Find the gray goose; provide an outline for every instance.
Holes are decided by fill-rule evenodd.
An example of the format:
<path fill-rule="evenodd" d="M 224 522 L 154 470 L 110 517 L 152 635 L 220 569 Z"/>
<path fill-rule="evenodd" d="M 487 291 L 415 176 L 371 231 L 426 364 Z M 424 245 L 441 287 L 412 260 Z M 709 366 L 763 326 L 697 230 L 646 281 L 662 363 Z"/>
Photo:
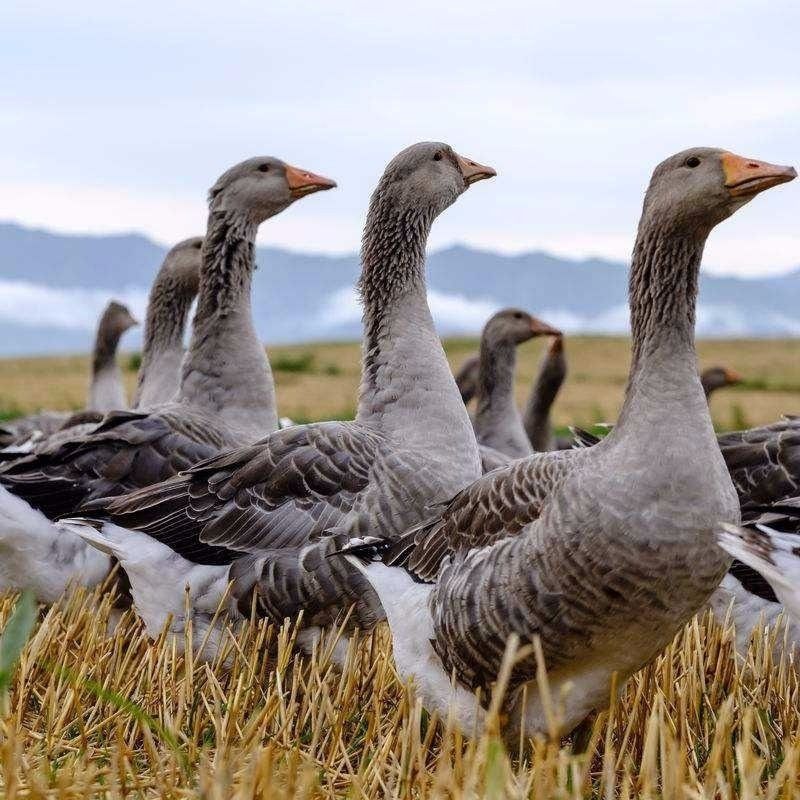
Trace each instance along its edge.
<path fill-rule="evenodd" d="M 149 295 L 142 353 L 142 361 L 138 376 L 138 386 L 133 408 L 169 402 L 175 394 L 180 374 L 180 361 L 183 355 L 183 339 L 191 305 L 197 293 L 201 263 L 202 237 L 193 237 L 179 243 L 169 250 L 155 278 Z M 104 414 L 87 409 L 71 414 L 55 432 L 45 436 L 40 432 L 33 438 L 23 444 L 0 450 L 1 459 L 15 459 L 27 453 L 43 453 L 75 437 L 89 433 L 102 419 Z"/>
<path fill-rule="evenodd" d="M 125 305 L 113 300 L 107 304 L 99 318 L 92 355 L 91 375 L 86 410 L 98 418 L 108 411 L 117 408 L 127 408 L 121 372 L 116 359 L 119 342 L 123 334 L 138 323 Z M 0 431 L 0 442 L 4 446 L 17 446 L 27 443 L 33 435 L 38 439 L 54 433 L 64 427 L 72 418 L 73 412 L 43 411 L 5 425 Z"/>
<path fill-rule="evenodd" d="M 243 162 L 226 171 L 210 190 L 207 234 L 203 246 L 199 293 L 190 346 L 183 361 L 179 388 L 171 401 L 136 412 L 114 412 L 89 434 L 73 437 L 58 446 L 13 462 L 0 476 L 0 539 L 8 551 L 20 555 L 10 578 L 14 587 L 31 587 L 45 602 L 74 575 L 85 578 L 83 559 L 84 542 L 65 533 L 57 566 L 49 562 L 52 540 L 59 532 L 48 521 L 73 511 L 84 500 L 117 494 L 162 480 L 223 449 L 243 445 L 277 427 L 274 387 L 264 348 L 258 338 L 252 320 L 250 296 L 256 233 L 260 223 L 289 207 L 296 199 L 335 186 L 335 182 L 269 157 L 257 157 Z M 69 553 L 75 554 L 75 571 L 69 561 Z M 86 583 L 97 578 L 95 570 Z"/>
<path fill-rule="evenodd" d="M 570 441 L 562 448 L 554 438 L 550 419 L 550 410 L 557 394 L 566 376 L 566 360 L 563 350 L 563 334 L 554 330 L 550 334 L 553 338 L 544 355 L 523 412 L 522 423 L 531 449 L 524 453 L 520 447 L 513 448 L 521 455 L 556 449 L 568 449 L 573 445 Z M 480 357 L 478 353 L 466 358 L 454 376 L 463 400 L 466 405 L 476 396 L 479 384 L 479 373 Z M 507 453 L 502 447 L 495 447 L 483 440 L 482 458 L 485 472 L 508 462 Z M 516 405 L 510 423 L 516 430 Z"/>
<path fill-rule="evenodd" d="M 450 711 L 466 731 L 483 724 L 484 708 L 477 704 L 474 689 L 489 695 L 510 637 L 517 636 L 524 645 L 539 637 L 553 695 L 564 699 L 557 732 L 567 733 L 608 701 L 613 672 L 624 681 L 656 655 L 688 619 L 705 604 L 731 563 L 716 545 L 715 532 L 720 522 L 738 523 L 739 503 L 715 436 L 696 365 L 694 327 L 699 266 L 705 241 L 712 228 L 763 190 L 795 178 L 795 170 L 745 159 L 724 151 L 700 147 L 677 154 L 657 166 L 647 190 L 630 272 L 630 297 L 633 355 L 626 397 L 618 425 L 594 448 L 534 455 L 488 474 L 457 495 L 441 514 L 395 542 L 366 541 L 350 546 L 348 559 L 361 566 L 380 599 L 392 631 L 396 665 L 402 678 L 413 677 L 425 707 L 446 716 Z M 514 667 L 504 710 L 510 717 L 509 731 L 548 732 L 545 708 L 535 682 L 536 660 L 528 654 Z M 364 565 L 361 559 L 381 559 Z"/>
<path fill-rule="evenodd" d="M 188 584 L 194 605 L 194 626 L 205 633 L 229 580 L 233 580 L 232 597 L 246 618 L 254 602 L 259 613 L 279 623 L 303 609 L 308 630 L 302 632 L 299 643 L 307 646 L 321 627 L 354 603 L 358 623 L 368 628 L 383 616 L 365 580 L 345 560 L 324 557 L 350 536 L 377 530 L 390 539 L 428 515 L 428 505 L 447 498 L 481 474 L 477 442 L 434 327 L 426 295 L 425 248 L 431 225 L 471 184 L 494 175 L 494 170 L 458 155 L 446 144 L 425 141 L 405 149 L 389 163 L 372 196 L 363 233 L 359 287 L 364 308 L 362 373 L 356 420 L 294 426 L 274 433 L 252 446 L 226 452 L 190 468 L 182 476 L 122 497 L 90 504 L 83 513 L 96 521 L 66 521 L 71 528 L 116 556 L 128 575 L 136 608 L 150 633 L 157 634 L 170 613 L 177 627 L 185 623 L 183 587 Z"/>
<path fill-rule="evenodd" d="M 473 425 L 478 443 L 484 448 L 489 448 L 505 457 L 505 461 L 530 455 L 533 451 L 525 430 L 514 396 L 514 384 L 517 346 L 536 336 L 560 336 L 560 332 L 520 309 L 508 308 L 495 313 L 487 322 L 482 332 L 479 356 L 476 397 L 476 407 L 473 418 Z M 483 458 L 485 471 L 487 466 L 486 458 Z M 494 453 L 488 456 L 494 462 Z"/>

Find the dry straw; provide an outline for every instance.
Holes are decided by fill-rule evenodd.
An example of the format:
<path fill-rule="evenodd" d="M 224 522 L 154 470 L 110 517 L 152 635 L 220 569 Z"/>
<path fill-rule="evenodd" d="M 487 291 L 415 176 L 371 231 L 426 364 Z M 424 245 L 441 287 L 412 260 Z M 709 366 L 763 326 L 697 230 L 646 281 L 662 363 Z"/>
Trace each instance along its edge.
<path fill-rule="evenodd" d="M 425 713 L 409 688 L 398 683 L 385 630 L 351 645 L 344 672 L 331 665 L 332 634 L 311 658 L 299 658 L 292 651 L 293 628 L 254 624 L 231 634 L 218 664 L 208 665 L 180 655 L 168 634 L 150 645 L 136 621 L 127 615 L 109 636 L 110 601 L 78 595 L 43 612 L 23 653 L 12 683 L 8 711 L 0 726 L 0 775 L 3 797 L 66 798 L 108 797 L 301 798 L 659 798 L 785 798 L 800 794 L 798 779 L 798 679 L 791 661 L 773 656 L 780 630 L 761 631 L 744 661 L 732 656 L 732 635 L 705 619 L 690 623 L 665 654 L 631 680 L 617 701 L 588 730 L 586 755 L 573 755 L 570 743 L 544 739 L 520 740 L 510 753 L 498 735 L 502 706 L 493 697 L 488 734 L 473 740 Z M 516 658 L 531 651 L 511 642 L 499 683 L 503 683 Z M 13 597 L 0 600 L 0 623 L 5 627 L 14 606 Z M 548 713 L 558 715 L 557 696 Z"/>

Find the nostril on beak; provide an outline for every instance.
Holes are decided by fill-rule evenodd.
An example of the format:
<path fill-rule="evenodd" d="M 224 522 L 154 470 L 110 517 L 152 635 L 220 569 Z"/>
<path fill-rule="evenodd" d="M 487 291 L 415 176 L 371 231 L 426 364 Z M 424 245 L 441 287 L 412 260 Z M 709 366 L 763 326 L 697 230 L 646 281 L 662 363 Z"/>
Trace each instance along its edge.
<path fill-rule="evenodd" d="M 760 165 L 757 163 L 753 162 L 749 162 L 748 165 L 749 168 L 757 169 Z"/>

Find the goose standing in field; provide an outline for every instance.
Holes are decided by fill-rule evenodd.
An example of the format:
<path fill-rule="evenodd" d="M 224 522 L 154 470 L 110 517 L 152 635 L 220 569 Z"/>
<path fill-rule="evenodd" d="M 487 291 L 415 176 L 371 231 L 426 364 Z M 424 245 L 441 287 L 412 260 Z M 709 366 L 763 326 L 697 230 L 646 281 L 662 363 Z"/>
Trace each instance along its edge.
<path fill-rule="evenodd" d="M 154 280 L 149 294 L 141 363 L 138 376 L 138 386 L 133 408 L 153 406 L 170 401 L 177 390 L 180 374 L 180 364 L 183 354 L 183 339 L 191 305 L 197 293 L 201 263 L 202 237 L 193 237 L 179 243 L 169 250 Z M 105 415 L 95 411 L 85 410 L 71 414 L 57 431 L 46 436 L 39 432 L 25 442 L 0 451 L 0 459 L 11 460 L 30 453 L 43 453 L 77 436 L 85 435 L 94 429 Z"/>
<path fill-rule="evenodd" d="M 227 452 L 193 467 L 180 477 L 122 497 L 91 503 L 81 512 L 95 521 L 73 520 L 63 523 L 116 556 L 129 577 L 135 606 L 151 634 L 157 634 L 171 613 L 175 633 L 185 624 L 183 586 L 189 586 L 194 608 L 194 626 L 205 632 L 230 579 L 233 611 L 249 616 L 251 608 L 279 623 L 303 610 L 307 630 L 300 633 L 300 646 L 309 646 L 322 627 L 355 604 L 354 623 L 371 628 L 383 614 L 361 573 L 342 559 L 325 558 L 351 536 L 377 531 L 389 540 L 429 515 L 428 505 L 447 498 L 481 474 L 477 442 L 435 329 L 426 298 L 425 246 L 433 221 L 475 182 L 494 176 L 494 170 L 460 156 L 443 143 L 418 143 L 401 152 L 389 163 L 371 198 L 363 235 L 359 289 L 364 309 L 362 375 L 356 420 L 294 426 L 274 433 L 254 445 Z"/>
<path fill-rule="evenodd" d="M 511 308 L 502 310 L 491 317 L 484 327 L 481 338 L 475 412 L 473 419 L 473 425 L 479 445 L 490 448 L 512 459 L 523 457 L 533 452 L 514 398 L 514 387 L 517 345 L 537 336 L 561 336 L 560 332 L 525 312 L 518 309 Z"/>
<path fill-rule="evenodd" d="M 707 368 L 701 373 L 701 381 L 706 397 L 709 398 L 712 393 L 720 389 L 727 387 L 734 386 L 742 382 L 742 376 L 733 370 L 723 367 L 716 366 Z"/>
<path fill-rule="evenodd" d="M 714 227 L 763 190 L 795 178 L 795 170 L 744 159 L 724 151 L 698 147 L 671 157 L 657 167 L 647 190 L 630 272 L 630 296 L 633 354 L 625 401 L 617 426 L 594 448 L 534 455 L 490 473 L 457 495 L 441 514 L 394 543 L 370 540 L 350 546 L 348 559 L 382 559 L 361 566 L 380 599 L 392 631 L 396 664 L 401 677 L 413 677 L 426 708 L 446 716 L 451 708 L 465 731 L 481 726 L 485 714 L 472 691 L 480 688 L 486 698 L 497 676 L 508 640 L 516 634 L 525 645 L 539 637 L 553 697 L 561 707 L 556 727 L 564 735 L 608 702 L 613 673 L 623 682 L 660 652 L 687 620 L 708 600 L 731 562 L 714 541 L 718 523 L 739 521 L 739 503 L 715 437 L 696 365 L 694 327 L 699 268 L 705 240 Z M 512 730 L 548 732 L 546 708 L 536 685 L 536 660 L 528 654 L 513 669 L 505 706 Z"/>
<path fill-rule="evenodd" d="M 274 387 L 264 348 L 256 334 L 252 319 L 250 295 L 256 233 L 260 224 L 308 194 L 335 186 L 335 182 L 267 156 L 247 160 L 226 171 L 210 190 L 207 234 L 203 246 L 199 293 L 191 341 L 183 363 L 178 391 L 171 401 L 137 412 L 110 413 L 89 435 L 78 436 L 42 453 L 15 461 L 0 477 L 0 546 L 8 553 L 0 568 L 0 588 L 31 587 L 44 602 L 54 599 L 72 578 L 90 584 L 96 581 L 106 559 L 67 532 L 59 532 L 49 521 L 73 511 L 79 503 L 161 481 L 224 448 L 245 445 L 277 427 Z M 86 549 L 91 552 L 93 569 L 85 568 Z"/>
<path fill-rule="evenodd" d="M 542 452 L 555 449 L 569 449 L 573 442 L 568 442 L 562 447 L 557 447 L 558 442 L 554 439 L 550 418 L 551 407 L 566 376 L 567 369 L 563 346 L 563 334 L 554 330 L 550 334 L 553 338 L 543 357 L 522 416 L 522 424 L 533 452 Z M 455 374 L 455 379 L 465 404 L 469 403 L 477 394 L 479 382 L 480 355 L 476 354 L 467 358 Z M 503 448 L 493 448 L 498 454 L 497 459 L 492 459 L 489 452 L 484 460 L 484 471 L 507 462 L 508 458 L 502 458 Z M 519 414 L 515 406 L 511 416 L 515 418 Z M 516 419 L 512 419 L 509 424 L 516 428 Z M 482 442 L 485 447 L 493 447 L 486 442 Z M 519 448 L 515 448 L 516 452 L 521 452 Z"/>
<path fill-rule="evenodd" d="M 112 300 L 105 307 L 99 319 L 92 356 L 92 368 L 86 409 L 101 416 L 109 410 L 127 407 L 121 371 L 117 363 L 117 350 L 120 339 L 125 332 L 138 323 L 125 305 Z M 4 446 L 16 447 L 24 444 L 34 437 L 38 440 L 63 428 L 73 416 L 73 412 L 43 411 L 3 425 L 0 431 L 0 442 Z"/>
<path fill-rule="evenodd" d="M 121 370 L 117 362 L 117 351 L 120 340 L 124 332 L 139 324 L 126 306 L 113 300 L 108 303 L 99 321 L 93 353 L 91 382 L 88 395 L 87 410 L 104 414 L 112 410 L 128 408 Z"/>
<path fill-rule="evenodd" d="M 557 336 L 552 340 L 543 357 L 523 413 L 523 424 L 534 451 L 545 452 L 561 448 L 554 435 L 550 414 L 553 403 L 566 377 L 567 367 L 562 336 Z"/>

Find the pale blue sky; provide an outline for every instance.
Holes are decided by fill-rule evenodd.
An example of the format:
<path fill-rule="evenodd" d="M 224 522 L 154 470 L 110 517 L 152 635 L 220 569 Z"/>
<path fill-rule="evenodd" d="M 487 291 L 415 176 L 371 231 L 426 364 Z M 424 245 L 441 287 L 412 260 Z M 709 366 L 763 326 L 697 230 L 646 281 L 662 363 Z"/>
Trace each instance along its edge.
<path fill-rule="evenodd" d="M 206 187 L 231 163 L 255 154 L 271 154 L 338 179 L 341 189 L 306 200 L 263 227 L 262 241 L 302 250 L 339 252 L 356 250 L 368 196 L 386 161 L 400 148 L 419 139 L 443 139 L 468 155 L 497 167 L 499 178 L 473 189 L 436 225 L 434 247 L 458 241 L 510 251 L 543 248 L 563 254 L 627 257 L 650 170 L 661 158 L 690 145 L 714 145 L 779 163 L 800 163 L 800 10 L 795 2 L 546 3 L 487 1 L 445 4 L 405 0 L 397 3 L 228 0 L 224 2 L 124 2 L 36 0 L 0 3 L 0 218 L 67 231 L 142 231 L 165 243 L 203 231 Z M 767 272 L 800 264 L 800 183 L 769 192 L 714 233 L 705 263 L 725 272 Z"/>

